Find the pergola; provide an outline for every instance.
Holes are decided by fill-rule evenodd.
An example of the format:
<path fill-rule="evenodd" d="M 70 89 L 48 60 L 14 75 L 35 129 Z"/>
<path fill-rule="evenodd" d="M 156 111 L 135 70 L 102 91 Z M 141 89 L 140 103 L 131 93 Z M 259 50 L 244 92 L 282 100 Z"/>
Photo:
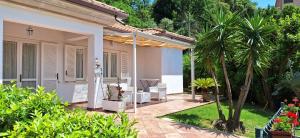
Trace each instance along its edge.
<path fill-rule="evenodd" d="M 193 55 L 192 50 L 193 52 L 194 46 L 189 43 L 184 42 L 173 39 L 168 38 L 166 37 L 153 35 L 145 32 L 137 31 L 132 32 L 128 33 L 122 33 L 111 31 L 107 31 L 105 32 L 104 33 L 104 39 L 120 43 L 131 45 L 133 46 L 133 77 L 134 97 L 134 111 L 136 114 L 137 110 L 137 60 L 137 46 L 148 47 L 157 47 L 172 48 L 176 48 L 184 50 L 185 49 L 191 49 L 191 55 Z M 192 82 L 194 79 L 194 56 L 192 56 L 191 61 L 191 68 Z M 194 99 L 194 93 L 192 88 L 193 97 Z"/>

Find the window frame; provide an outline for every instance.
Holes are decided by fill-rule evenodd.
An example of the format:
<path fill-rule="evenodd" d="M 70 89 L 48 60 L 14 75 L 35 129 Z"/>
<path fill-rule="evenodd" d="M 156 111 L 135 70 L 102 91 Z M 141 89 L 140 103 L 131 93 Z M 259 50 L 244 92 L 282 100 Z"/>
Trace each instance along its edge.
<path fill-rule="evenodd" d="M 105 80 L 109 80 L 116 79 L 119 77 L 120 77 L 121 73 L 120 72 L 120 51 L 118 50 L 114 50 L 104 49 L 103 54 L 103 56 L 105 52 L 106 53 L 108 54 L 108 68 L 107 66 L 108 71 L 106 72 L 108 72 L 107 76 L 109 77 L 105 77 L 104 74 L 104 55 L 103 58 L 103 62 L 102 60 L 103 66 L 103 77 Z M 111 63 L 112 59 L 112 54 L 116 54 L 117 63 L 116 67 L 117 71 L 116 77 L 112 77 L 112 61 Z"/>
<path fill-rule="evenodd" d="M 87 46 L 83 46 L 75 45 L 66 44 L 64 50 L 66 50 L 67 47 L 71 47 L 75 49 L 75 59 L 74 59 L 76 64 L 74 65 L 75 73 L 74 79 L 76 79 L 72 82 L 83 81 L 87 81 Z M 83 78 L 77 78 L 77 72 L 76 69 L 77 71 L 76 63 L 77 65 L 76 57 L 76 53 L 78 49 L 83 49 Z M 66 56 L 67 52 L 66 54 L 67 51 L 65 51 L 64 54 L 65 54 L 64 57 L 64 70 L 66 70 L 66 62 L 67 58 L 66 60 L 67 54 Z"/>
<path fill-rule="evenodd" d="M 41 66 L 41 59 L 39 58 L 41 55 L 40 50 L 41 50 L 40 46 L 41 47 L 40 43 L 41 41 L 31 39 L 27 39 L 19 37 L 14 37 L 6 35 L 4 35 L 2 44 L 4 45 L 4 41 L 12 41 L 17 43 L 17 78 L 15 79 L 3 79 L 3 81 L 10 81 L 15 80 L 17 84 L 17 86 L 22 86 L 22 84 L 23 83 L 19 82 L 20 78 L 20 74 L 22 74 L 22 57 L 23 43 L 30 43 L 35 45 L 36 47 L 36 67 L 36 74 L 35 72 L 36 77 L 31 79 L 26 79 L 26 81 L 31 81 L 29 80 L 35 81 L 36 87 L 40 84 L 40 79 L 39 81 L 40 73 L 41 71 L 39 67 Z M 24 78 L 23 80 L 25 80 Z"/>
<path fill-rule="evenodd" d="M 87 65 L 86 61 L 87 63 L 86 58 L 87 54 L 86 53 L 86 48 L 82 47 L 82 48 L 77 47 L 79 48 L 76 47 L 76 48 L 75 52 L 76 50 L 75 57 L 76 55 L 75 60 L 75 64 L 76 62 L 75 69 L 75 80 L 77 81 L 81 81 L 86 80 L 86 65 Z M 82 70 L 82 78 L 78 78 L 77 75 L 77 50 L 82 50 L 83 54 L 82 52 L 83 56 L 82 54 L 83 58 L 83 62 L 82 67 L 83 65 Z"/>

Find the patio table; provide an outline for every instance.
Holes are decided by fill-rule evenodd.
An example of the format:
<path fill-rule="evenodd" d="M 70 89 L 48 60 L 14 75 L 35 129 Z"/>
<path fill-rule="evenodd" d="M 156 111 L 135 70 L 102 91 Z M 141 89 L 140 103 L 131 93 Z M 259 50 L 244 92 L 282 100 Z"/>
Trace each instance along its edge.
<path fill-rule="evenodd" d="M 156 86 L 159 82 L 161 80 L 157 79 L 141 79 L 140 81 L 144 91 L 147 92 L 149 92 L 149 87 Z"/>

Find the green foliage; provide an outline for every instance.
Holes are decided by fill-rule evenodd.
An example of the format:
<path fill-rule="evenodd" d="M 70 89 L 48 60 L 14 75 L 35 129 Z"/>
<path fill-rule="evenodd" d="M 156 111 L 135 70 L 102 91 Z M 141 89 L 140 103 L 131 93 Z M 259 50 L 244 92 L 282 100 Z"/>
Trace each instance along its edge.
<path fill-rule="evenodd" d="M 165 29 L 165 30 L 173 32 L 172 31 L 174 30 L 173 21 L 167 18 L 163 18 L 160 22 L 159 26 L 161 29 Z"/>
<path fill-rule="evenodd" d="M 299 109 L 300 108 L 296 106 L 292 106 L 284 105 L 283 110 L 285 112 L 290 112 L 297 113 Z"/>
<path fill-rule="evenodd" d="M 128 20 L 127 18 L 125 21 L 126 23 L 135 27 L 142 28 L 152 28 L 157 26 L 156 23 L 152 17 L 152 9 L 151 2 L 148 0 L 97 0 L 100 1 L 118 8 L 125 11 L 125 12 L 129 14 Z"/>
<path fill-rule="evenodd" d="M 272 94 L 277 95 L 281 95 L 286 92 L 289 91 L 289 92 L 293 91 L 297 96 L 298 97 L 300 97 L 300 73 L 298 72 L 299 73 L 295 73 L 295 75 L 291 78 L 290 79 L 288 78 L 280 81 L 280 83 L 276 85 L 276 91 Z"/>
<path fill-rule="evenodd" d="M 274 26 L 268 24 L 266 20 L 265 20 L 261 17 L 257 15 L 252 18 L 248 19 L 244 19 L 239 25 L 239 30 L 240 34 L 239 34 L 242 43 L 237 48 L 236 56 L 235 56 L 238 62 L 243 64 L 246 63 L 251 62 L 253 68 L 259 73 L 261 73 L 263 69 L 264 69 L 269 66 L 270 56 L 272 49 L 271 45 L 272 45 L 271 39 L 270 39 L 272 34 L 275 30 Z"/>
<path fill-rule="evenodd" d="M 199 88 L 204 89 L 208 89 L 215 86 L 215 83 L 213 79 L 211 78 L 200 78 L 195 80 L 194 79 L 192 86 L 196 87 L 197 89 L 201 89 Z"/>
<path fill-rule="evenodd" d="M 79 109 L 71 110 L 66 109 L 67 104 L 62 105 L 60 100 L 54 92 L 45 93 L 44 88 L 40 87 L 33 94 L 32 89 L 24 88 L 19 88 L 14 84 L 12 85 L 0 85 L 0 135 L 8 137 L 65 137 L 69 138 L 78 137 L 125 137 L 137 137 L 137 132 L 132 126 L 137 122 L 128 120 L 127 115 L 123 113 L 111 115 L 92 114 L 88 114 L 84 111 Z"/>

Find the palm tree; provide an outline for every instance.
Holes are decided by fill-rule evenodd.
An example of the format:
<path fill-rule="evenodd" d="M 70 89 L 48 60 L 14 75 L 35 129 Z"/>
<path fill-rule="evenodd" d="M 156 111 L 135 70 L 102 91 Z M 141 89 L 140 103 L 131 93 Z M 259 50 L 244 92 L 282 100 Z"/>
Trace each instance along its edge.
<path fill-rule="evenodd" d="M 254 70 L 255 71 L 260 74 L 264 68 L 268 66 L 269 62 L 270 52 L 272 48 L 269 44 L 273 44 L 270 40 L 270 35 L 271 37 L 273 30 L 274 32 L 274 27 L 271 26 L 261 17 L 257 15 L 252 18 L 248 19 L 244 19 L 239 26 L 239 34 L 241 43 L 237 49 L 236 55 L 236 59 L 241 63 L 247 63 L 246 77 L 243 86 L 241 86 L 240 93 L 234 114 L 234 128 L 237 129 L 240 127 L 240 121 L 241 109 L 242 109 L 248 94 L 253 77 Z"/>
<path fill-rule="evenodd" d="M 218 57 L 212 52 L 214 51 L 210 51 L 211 46 L 210 43 L 206 43 L 209 42 L 205 40 L 210 30 L 206 29 L 203 29 L 203 32 L 198 35 L 198 39 L 197 46 L 195 50 L 195 55 L 200 55 L 195 59 L 197 60 L 204 65 L 204 67 L 211 75 L 214 83 L 215 89 L 216 90 L 214 94 L 216 102 L 217 109 L 218 111 L 219 119 L 223 121 L 224 122 L 226 122 L 226 119 L 224 114 L 222 110 L 219 95 L 219 88 L 217 80 L 217 77 L 215 72 L 216 68 L 216 64 Z"/>
<path fill-rule="evenodd" d="M 211 13 L 211 24 L 213 27 L 210 31 L 203 35 L 202 40 L 210 47 L 206 47 L 203 49 L 203 53 L 208 52 L 206 53 L 211 53 L 218 56 L 223 71 L 226 84 L 228 101 L 229 103 L 229 111 L 227 124 L 229 132 L 230 131 L 231 131 L 233 112 L 233 105 L 231 87 L 230 81 L 228 75 L 226 64 L 226 56 L 230 56 L 229 54 L 231 50 L 233 45 L 235 45 L 235 38 L 234 38 L 236 31 L 235 25 L 238 21 L 238 17 L 237 14 L 227 13 L 225 14 L 222 9 L 215 13 Z"/>

